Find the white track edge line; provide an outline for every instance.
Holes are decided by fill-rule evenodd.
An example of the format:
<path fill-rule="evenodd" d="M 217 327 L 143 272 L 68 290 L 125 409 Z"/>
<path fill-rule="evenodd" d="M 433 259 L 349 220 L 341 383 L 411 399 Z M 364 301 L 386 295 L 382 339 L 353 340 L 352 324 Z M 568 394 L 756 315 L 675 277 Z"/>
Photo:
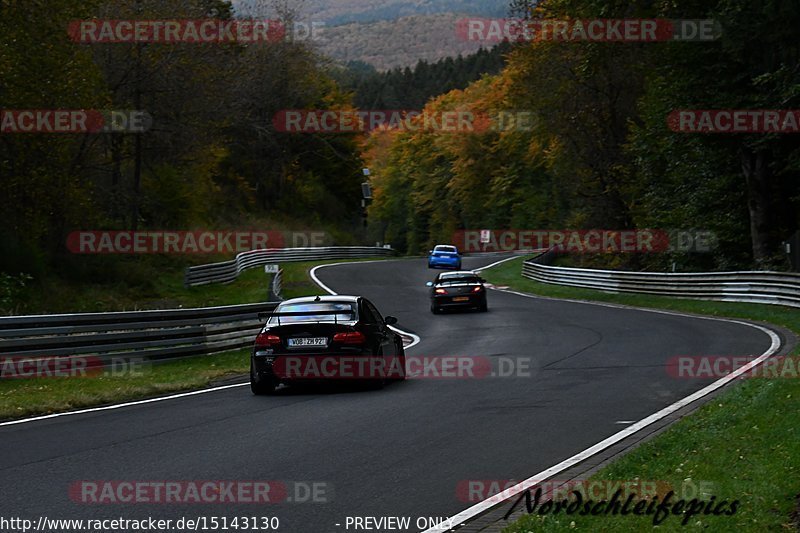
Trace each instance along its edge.
<path fill-rule="evenodd" d="M 483 270 L 487 270 L 495 267 L 506 262 L 511 261 L 517 259 L 519 259 L 519 256 L 515 256 L 509 258 L 498 261 L 487 266 L 476 269 L 474 271 L 479 273 L 483 271 Z"/>
<path fill-rule="evenodd" d="M 106 406 L 52 414 L 17 420 L 0 423 L 0 427 L 16 425 L 37 421 L 81 414 L 113 410 L 128 407 L 187 397 L 240 387 L 249 385 L 249 383 L 243 383 L 217 387 L 182 393 L 161 397 L 134 401 Z"/>
<path fill-rule="evenodd" d="M 544 297 L 508 290 L 498 290 L 504 292 L 532 299 L 544 299 L 650 312 L 697 319 L 713 320 L 744 325 L 760 330 L 769 336 L 771 343 L 770 348 L 755 360 L 696 392 L 643 419 L 623 430 L 555 465 L 534 475 L 514 486 L 502 492 L 502 500 L 498 499 L 498 495 L 492 496 L 422 532 L 425 533 L 440 533 L 454 528 L 534 486 L 563 471 L 584 461 L 667 416 L 721 388 L 770 357 L 781 348 L 780 338 L 774 331 L 759 325 L 731 319 L 691 315 L 670 311 L 640 308 L 629 306 L 578 300 L 566 300 Z"/>

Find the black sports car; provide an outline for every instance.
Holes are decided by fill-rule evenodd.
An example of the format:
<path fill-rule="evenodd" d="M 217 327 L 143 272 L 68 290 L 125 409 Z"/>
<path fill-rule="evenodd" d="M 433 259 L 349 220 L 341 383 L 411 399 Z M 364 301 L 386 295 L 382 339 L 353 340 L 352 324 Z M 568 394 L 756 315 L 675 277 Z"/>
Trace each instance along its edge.
<path fill-rule="evenodd" d="M 484 279 L 474 272 L 468 271 L 440 273 L 434 281 L 427 284 L 431 289 L 430 297 L 431 301 L 431 311 L 435 314 L 446 308 L 476 308 L 482 312 L 488 311 L 487 297 Z"/>
<path fill-rule="evenodd" d="M 272 394 L 280 383 L 324 381 L 339 379 L 369 382 L 379 387 L 387 381 L 405 380 L 405 356 L 402 338 L 388 327 L 396 323 L 397 319 L 390 316 L 383 318 L 375 306 L 365 298 L 353 296 L 319 296 L 293 299 L 282 302 L 273 312 L 259 315 L 266 323 L 256 339 L 251 358 L 251 389 L 254 394 Z"/>

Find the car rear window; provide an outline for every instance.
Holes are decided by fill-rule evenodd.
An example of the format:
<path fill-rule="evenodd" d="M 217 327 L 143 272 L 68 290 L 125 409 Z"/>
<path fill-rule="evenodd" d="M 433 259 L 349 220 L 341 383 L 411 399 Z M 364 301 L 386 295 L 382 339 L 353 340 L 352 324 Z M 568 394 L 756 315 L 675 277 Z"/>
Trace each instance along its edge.
<path fill-rule="evenodd" d="M 441 252 L 454 253 L 458 250 L 455 247 L 451 246 L 436 246 L 434 249 L 435 252 Z"/>
<path fill-rule="evenodd" d="M 280 313 L 310 313 L 306 316 L 284 317 L 272 317 L 269 321 L 270 325 L 286 324 L 308 322 L 349 322 L 357 319 L 357 315 L 353 316 L 352 312 L 357 312 L 355 303 L 347 302 L 314 302 L 312 303 L 292 304 L 280 305 L 275 312 Z M 334 315 L 315 315 L 314 312 L 330 312 L 333 311 L 343 311 L 343 313 Z"/>

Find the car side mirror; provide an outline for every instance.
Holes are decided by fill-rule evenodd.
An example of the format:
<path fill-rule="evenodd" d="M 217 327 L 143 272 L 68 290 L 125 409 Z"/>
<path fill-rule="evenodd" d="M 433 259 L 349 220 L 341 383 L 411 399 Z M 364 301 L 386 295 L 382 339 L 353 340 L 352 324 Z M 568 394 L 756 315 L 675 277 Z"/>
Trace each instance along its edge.
<path fill-rule="evenodd" d="M 429 254 L 432 254 L 433 252 L 433 250 L 429 250 Z"/>
<path fill-rule="evenodd" d="M 487 280 L 483 278 L 479 278 L 480 282 L 483 283 L 487 283 Z"/>
<path fill-rule="evenodd" d="M 426 283 L 426 286 L 429 287 L 433 287 L 433 282 L 430 282 L 430 281 Z"/>
<path fill-rule="evenodd" d="M 386 316 L 385 319 L 385 324 L 388 326 L 394 325 L 398 323 L 398 319 L 396 317 L 390 316 Z"/>
<path fill-rule="evenodd" d="M 265 321 L 270 317 L 272 313 L 268 312 L 259 312 L 257 318 L 258 316 L 258 320 L 263 321 Z"/>

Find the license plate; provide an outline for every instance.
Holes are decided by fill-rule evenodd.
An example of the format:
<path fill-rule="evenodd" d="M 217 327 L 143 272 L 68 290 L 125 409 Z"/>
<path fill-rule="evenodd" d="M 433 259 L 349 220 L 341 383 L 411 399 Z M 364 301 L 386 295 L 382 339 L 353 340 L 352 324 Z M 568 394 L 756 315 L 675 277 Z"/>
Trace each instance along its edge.
<path fill-rule="evenodd" d="M 288 340 L 288 346 L 291 347 L 324 346 L 327 346 L 327 338 L 292 338 Z"/>
<path fill-rule="evenodd" d="M 469 301 L 469 297 L 454 297 L 453 300 L 453 302 L 462 302 Z"/>

